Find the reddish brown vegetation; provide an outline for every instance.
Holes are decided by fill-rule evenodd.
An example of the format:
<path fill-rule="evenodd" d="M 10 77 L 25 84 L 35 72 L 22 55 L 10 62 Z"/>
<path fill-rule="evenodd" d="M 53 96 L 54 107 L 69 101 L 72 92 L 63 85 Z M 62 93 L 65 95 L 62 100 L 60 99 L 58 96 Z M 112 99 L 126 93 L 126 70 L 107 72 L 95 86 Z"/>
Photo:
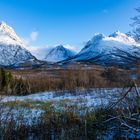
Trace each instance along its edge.
<path fill-rule="evenodd" d="M 86 88 L 86 89 L 90 88 L 94 88 L 113 87 L 120 87 L 129 86 L 130 82 L 132 81 L 131 76 L 132 71 L 128 70 L 122 70 L 115 68 L 117 67 L 111 67 L 113 68 L 100 69 L 102 68 L 94 69 L 82 69 L 78 68 L 74 69 L 65 69 L 67 70 L 62 69 L 42 70 L 22 70 L 12 71 L 13 75 L 14 75 L 17 77 L 23 77 L 21 78 L 27 80 L 30 86 L 30 91 L 33 93 L 42 91 L 59 90 L 74 90 L 78 88 Z"/>

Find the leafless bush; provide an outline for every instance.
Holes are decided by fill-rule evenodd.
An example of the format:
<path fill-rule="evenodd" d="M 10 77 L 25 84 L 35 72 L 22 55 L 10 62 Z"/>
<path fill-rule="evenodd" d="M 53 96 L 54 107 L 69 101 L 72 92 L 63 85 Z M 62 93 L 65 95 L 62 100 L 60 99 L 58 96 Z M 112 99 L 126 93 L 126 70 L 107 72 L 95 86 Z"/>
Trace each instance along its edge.
<path fill-rule="evenodd" d="M 107 123 L 114 123 L 112 122 L 117 121 L 117 126 L 116 126 L 121 132 L 125 132 L 127 134 L 131 133 L 132 134 L 136 136 L 136 137 L 140 137 L 139 135 L 140 133 L 140 94 L 137 86 L 135 82 L 133 83 L 132 83 L 130 88 L 124 93 L 122 95 L 118 101 L 111 105 L 108 109 L 110 110 L 114 110 L 115 112 L 112 116 L 112 114 L 109 115 L 109 119 L 104 122 Z"/>

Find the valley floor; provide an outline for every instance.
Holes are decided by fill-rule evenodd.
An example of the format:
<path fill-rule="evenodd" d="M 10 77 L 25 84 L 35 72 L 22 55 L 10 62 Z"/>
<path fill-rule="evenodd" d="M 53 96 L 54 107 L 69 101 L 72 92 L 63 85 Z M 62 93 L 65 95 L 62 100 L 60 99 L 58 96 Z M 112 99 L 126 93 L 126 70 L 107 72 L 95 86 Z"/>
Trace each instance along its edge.
<path fill-rule="evenodd" d="M 51 69 L 45 70 L 41 69 L 21 70 L 9 70 L 1 69 L 0 74 L 0 131 L 0 140 L 5 140 L 10 139 L 14 140 L 18 139 L 35 140 L 41 139 L 42 140 L 72 140 L 95 140 L 93 139 L 106 140 L 133 139 L 140 140 L 140 88 L 138 88 L 140 84 L 139 71 L 133 70 L 126 70 L 118 69 L 115 67 L 101 69 L 96 67 L 87 69 L 83 69 L 79 68 L 65 69 Z"/>

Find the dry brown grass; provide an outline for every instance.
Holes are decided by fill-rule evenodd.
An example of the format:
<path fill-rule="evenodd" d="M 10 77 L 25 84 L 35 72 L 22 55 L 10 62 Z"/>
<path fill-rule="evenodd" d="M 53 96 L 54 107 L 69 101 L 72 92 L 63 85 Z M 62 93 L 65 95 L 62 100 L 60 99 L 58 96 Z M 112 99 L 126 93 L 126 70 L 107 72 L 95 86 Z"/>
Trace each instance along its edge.
<path fill-rule="evenodd" d="M 16 70 L 12 71 L 12 74 L 17 77 L 20 78 L 27 80 L 30 86 L 30 91 L 33 93 L 42 91 L 61 90 L 74 90 L 78 88 L 87 88 L 85 89 L 91 88 L 95 88 L 114 87 L 120 87 L 129 86 L 129 84 L 132 79 L 130 79 L 130 75 L 131 71 L 127 70 L 121 70 L 114 67 L 110 68 L 104 69 L 97 68 L 93 69 L 84 69 L 78 68 L 74 69 L 64 69 L 38 70 L 40 69 L 32 70 Z"/>

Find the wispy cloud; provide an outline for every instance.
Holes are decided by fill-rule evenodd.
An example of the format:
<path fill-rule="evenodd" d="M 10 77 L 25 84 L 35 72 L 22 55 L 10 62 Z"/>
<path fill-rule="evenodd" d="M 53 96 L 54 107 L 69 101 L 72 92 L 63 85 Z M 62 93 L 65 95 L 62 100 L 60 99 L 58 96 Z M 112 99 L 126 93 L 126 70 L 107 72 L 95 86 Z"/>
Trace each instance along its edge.
<path fill-rule="evenodd" d="M 29 46 L 33 43 L 31 42 L 35 42 L 37 40 L 39 33 L 36 31 L 32 31 L 29 36 L 30 37 L 23 37 L 25 38 L 21 37 L 21 38 L 24 43 L 26 46 Z"/>
<path fill-rule="evenodd" d="M 76 47 L 68 44 L 64 44 L 64 48 L 65 46 L 66 48 L 77 52 L 78 51 Z"/>
<path fill-rule="evenodd" d="M 29 45 L 27 48 L 37 59 L 44 60 L 44 59 L 50 50 L 55 47 L 59 45 L 49 46 L 50 45 L 41 46 L 35 46 Z M 62 45 L 65 47 L 72 50 L 72 51 L 77 52 L 78 52 L 76 48 L 76 47 L 70 45 L 68 44 L 64 44 L 66 45 Z"/>
<path fill-rule="evenodd" d="M 48 46 L 30 46 L 27 48 L 37 59 L 42 60 L 44 60 L 45 57 L 50 50 L 52 48 Z"/>
<path fill-rule="evenodd" d="M 34 45 L 34 42 L 37 41 L 39 33 L 34 31 L 30 33 L 28 37 L 24 38 L 22 38 L 23 43 L 24 42 L 26 49 L 30 51 L 37 59 L 43 60 L 49 51 L 53 48 L 61 44 L 53 45 L 49 46 L 51 45 L 40 46 Z M 74 46 L 67 44 L 62 44 L 63 46 L 75 52 L 78 52 L 78 48 L 77 48 Z"/>
<path fill-rule="evenodd" d="M 32 41 L 36 41 L 38 36 L 38 32 L 37 31 L 33 31 L 32 33 L 31 31 L 30 38 Z"/>

